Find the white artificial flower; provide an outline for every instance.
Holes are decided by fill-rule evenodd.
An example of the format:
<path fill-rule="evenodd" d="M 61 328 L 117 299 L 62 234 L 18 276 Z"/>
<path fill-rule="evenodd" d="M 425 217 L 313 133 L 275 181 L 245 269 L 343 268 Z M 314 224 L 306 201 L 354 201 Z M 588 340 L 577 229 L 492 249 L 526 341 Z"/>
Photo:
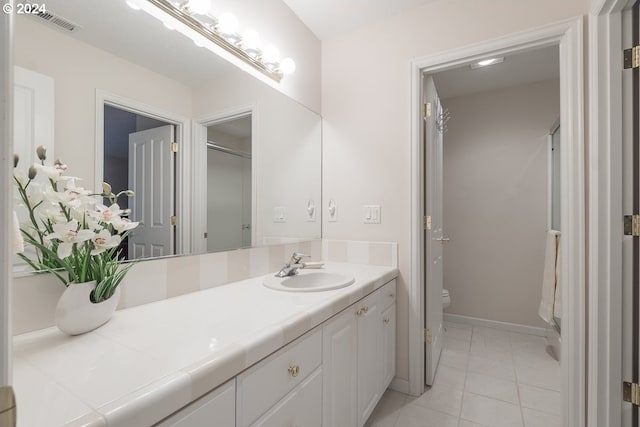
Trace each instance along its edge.
<path fill-rule="evenodd" d="M 71 253 L 74 243 L 81 243 L 92 238 L 96 234 L 92 231 L 87 229 L 82 229 L 78 230 L 78 221 L 75 219 L 66 223 L 57 223 L 52 226 L 54 232 L 47 236 L 47 239 L 56 239 L 60 241 L 58 248 L 58 256 L 63 259 L 68 257 Z"/>
<path fill-rule="evenodd" d="M 53 223 L 64 223 L 69 222 L 61 209 L 58 205 L 52 205 L 38 209 L 38 214 L 40 218 L 51 221 Z"/>
<path fill-rule="evenodd" d="M 119 246 L 121 242 L 121 237 L 118 235 L 112 235 L 108 230 L 104 229 L 99 232 L 99 233 L 94 235 L 92 239 L 95 248 L 91 251 L 91 255 L 97 255 L 105 251 L 105 250 Z"/>
<path fill-rule="evenodd" d="M 117 221 L 114 221 L 112 224 L 119 234 L 121 234 L 138 226 L 139 222 L 134 222 L 127 218 L 121 218 Z"/>
<path fill-rule="evenodd" d="M 107 223 L 112 224 L 121 220 L 120 216 L 123 212 L 117 203 L 115 203 L 109 207 L 99 204 L 95 205 L 95 211 L 89 213 L 89 215 L 95 218 L 100 221 Z"/>

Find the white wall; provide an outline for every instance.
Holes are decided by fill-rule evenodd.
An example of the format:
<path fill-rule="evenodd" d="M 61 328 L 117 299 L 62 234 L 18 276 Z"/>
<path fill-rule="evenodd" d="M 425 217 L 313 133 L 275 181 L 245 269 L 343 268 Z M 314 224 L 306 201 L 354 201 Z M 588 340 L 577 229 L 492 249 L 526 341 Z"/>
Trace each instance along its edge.
<path fill-rule="evenodd" d="M 334 239 L 355 239 L 399 242 L 400 274 L 398 282 L 398 332 L 397 377 L 408 380 L 408 296 L 411 256 L 410 237 L 410 60 L 445 50 L 475 43 L 585 14 L 589 9 L 589 0 L 543 0 L 532 2 L 505 0 L 449 0 L 426 4 L 325 43 L 322 47 L 323 180 L 323 201 L 333 198 L 338 204 L 338 223 L 323 222 L 323 237 Z M 362 207 L 366 204 L 382 204 L 382 225 L 366 225 L 362 223 Z"/>
<path fill-rule="evenodd" d="M 57 30 L 51 29 L 35 22 L 32 18 L 17 16 L 15 28 L 15 64 L 51 77 L 55 80 L 55 155 L 71 166 L 69 174 L 83 178 L 82 186 L 94 189 L 95 132 L 96 126 L 96 88 L 185 117 L 191 117 L 191 89 L 187 86 L 70 37 Z"/>
<path fill-rule="evenodd" d="M 548 132 L 559 116 L 559 81 L 554 80 L 442 100 L 444 108 L 448 108 L 451 116 L 444 138 L 444 234 L 452 240 L 444 246 L 444 287 L 450 291 L 452 302 L 446 312 L 456 314 L 506 322 L 543 327 L 544 323 L 537 315 L 541 292 L 547 224 L 547 172 Z"/>

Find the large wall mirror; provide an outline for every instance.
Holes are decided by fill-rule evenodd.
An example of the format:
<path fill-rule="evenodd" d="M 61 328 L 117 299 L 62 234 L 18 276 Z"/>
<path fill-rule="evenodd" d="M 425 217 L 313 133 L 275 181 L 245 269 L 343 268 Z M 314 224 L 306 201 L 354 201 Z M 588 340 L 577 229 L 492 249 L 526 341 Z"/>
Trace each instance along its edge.
<path fill-rule="evenodd" d="M 47 17 L 17 15 L 15 21 L 16 105 L 16 150 L 27 163 L 38 145 L 46 145 L 51 158 L 61 158 L 69 167 L 69 174 L 83 178 L 82 187 L 99 190 L 102 180 L 110 182 L 115 190 L 134 188 L 137 196 L 127 201 L 134 219 L 145 223 L 131 235 L 124 250 L 129 259 L 217 251 L 316 238 L 321 237 L 321 116 L 172 30 L 146 13 L 129 8 L 124 0 L 47 0 Z"/>

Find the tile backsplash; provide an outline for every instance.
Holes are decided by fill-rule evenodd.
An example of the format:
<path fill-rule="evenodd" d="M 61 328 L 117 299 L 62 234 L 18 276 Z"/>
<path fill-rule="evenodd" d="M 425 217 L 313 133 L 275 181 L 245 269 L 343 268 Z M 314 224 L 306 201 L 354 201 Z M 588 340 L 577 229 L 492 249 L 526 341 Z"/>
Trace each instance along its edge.
<path fill-rule="evenodd" d="M 344 262 L 397 267 L 397 244 L 385 242 L 367 242 L 318 239 L 314 240 L 281 244 L 223 252 L 149 260 L 138 263 L 131 269 L 121 285 L 121 297 L 118 309 L 137 306 L 262 275 L 279 270 L 289 259 L 293 252 L 301 252 L 311 256 L 310 261 L 321 261 Z M 13 327 L 14 335 L 53 326 L 55 306 L 64 289 L 63 285 L 48 273 L 13 278 Z"/>

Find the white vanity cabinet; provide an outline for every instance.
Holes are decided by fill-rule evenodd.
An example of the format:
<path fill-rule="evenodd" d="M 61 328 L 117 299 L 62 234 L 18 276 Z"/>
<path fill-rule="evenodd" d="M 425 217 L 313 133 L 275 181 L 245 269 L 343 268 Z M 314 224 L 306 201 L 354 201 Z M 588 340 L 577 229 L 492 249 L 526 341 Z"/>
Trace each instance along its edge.
<path fill-rule="evenodd" d="M 318 327 L 292 342 L 239 375 L 237 377 L 236 423 L 237 427 L 281 425 L 286 426 L 320 426 L 322 407 L 322 329 Z M 317 413 L 318 420 L 317 424 L 310 423 L 306 418 Z"/>
<path fill-rule="evenodd" d="M 183 408 L 164 420 L 155 425 L 155 427 L 235 427 L 236 380 L 233 379 L 210 392 Z"/>
<path fill-rule="evenodd" d="M 323 423 L 325 427 L 343 426 L 348 427 L 359 427 L 363 426 L 395 374 L 395 292 L 396 282 L 393 280 L 325 323 L 323 327 L 323 376 L 324 382 Z"/>

